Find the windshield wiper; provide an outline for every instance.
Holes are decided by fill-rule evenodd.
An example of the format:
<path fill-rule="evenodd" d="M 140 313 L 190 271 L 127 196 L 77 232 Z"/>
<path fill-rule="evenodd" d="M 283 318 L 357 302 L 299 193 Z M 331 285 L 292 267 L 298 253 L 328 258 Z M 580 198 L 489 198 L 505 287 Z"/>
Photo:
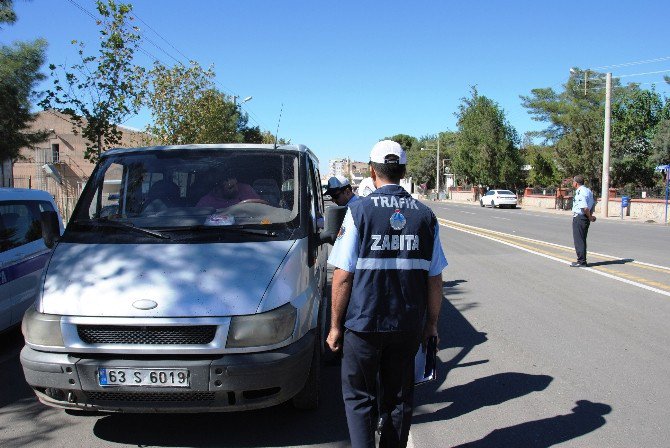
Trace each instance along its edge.
<path fill-rule="evenodd" d="M 157 238 L 166 239 L 170 239 L 170 236 L 165 235 L 157 231 L 155 231 L 141 227 L 135 226 L 134 224 L 116 221 L 112 221 L 105 218 L 101 218 L 94 220 L 92 219 L 76 220 L 72 222 L 76 224 L 87 225 L 95 227 L 121 228 L 134 230 Z"/>
<path fill-rule="evenodd" d="M 212 230 L 230 232 L 230 231 L 238 233 L 276 237 L 279 233 L 275 230 L 256 228 L 250 228 L 238 225 L 222 226 L 196 225 L 191 226 L 177 227 L 168 229 L 171 231 L 198 230 Z"/>

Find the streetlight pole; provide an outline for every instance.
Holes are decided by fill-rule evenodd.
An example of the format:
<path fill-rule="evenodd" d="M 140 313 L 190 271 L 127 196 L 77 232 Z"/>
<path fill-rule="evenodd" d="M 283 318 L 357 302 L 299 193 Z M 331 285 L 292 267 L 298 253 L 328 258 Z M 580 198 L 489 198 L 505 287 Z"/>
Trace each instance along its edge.
<path fill-rule="evenodd" d="M 437 146 L 436 173 L 436 200 L 439 200 L 440 176 L 440 160 L 439 162 L 440 146 L 439 134 L 438 132 Z M 431 151 L 436 149 L 428 148 L 420 148 L 421 152 L 422 151 L 428 150 Z"/>
<path fill-rule="evenodd" d="M 239 106 L 249 101 L 254 97 L 250 96 L 247 96 L 249 97 L 245 97 L 239 104 Z M 233 95 L 233 102 L 236 108 L 238 106 L 237 101 L 238 97 L 239 98 L 241 97 L 238 95 Z"/>
<path fill-rule="evenodd" d="M 612 74 L 607 72 L 606 77 L 606 93 L 605 112 L 604 135 L 603 164 L 602 169 L 601 210 L 603 218 L 607 218 L 608 214 L 609 190 L 610 143 L 611 121 L 611 90 Z"/>

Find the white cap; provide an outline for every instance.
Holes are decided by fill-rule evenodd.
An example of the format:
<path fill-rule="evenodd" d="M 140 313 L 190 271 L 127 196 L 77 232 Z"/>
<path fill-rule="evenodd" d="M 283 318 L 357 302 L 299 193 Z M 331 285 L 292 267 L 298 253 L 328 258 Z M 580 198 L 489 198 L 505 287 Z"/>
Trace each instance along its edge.
<path fill-rule="evenodd" d="M 327 188 L 325 193 L 330 195 L 333 192 L 350 185 L 349 181 L 346 177 L 342 176 L 332 176 L 328 181 Z"/>
<path fill-rule="evenodd" d="M 390 140 L 384 140 L 375 144 L 372 149 L 370 155 L 370 161 L 376 163 L 396 163 L 404 166 L 407 163 L 406 154 L 402 147 L 397 142 Z M 389 155 L 398 156 L 398 162 L 385 160 Z"/>
<path fill-rule="evenodd" d="M 358 189 L 357 194 L 362 197 L 364 197 L 375 191 L 377 189 L 371 177 L 365 177 L 361 182 L 358 187 Z"/>

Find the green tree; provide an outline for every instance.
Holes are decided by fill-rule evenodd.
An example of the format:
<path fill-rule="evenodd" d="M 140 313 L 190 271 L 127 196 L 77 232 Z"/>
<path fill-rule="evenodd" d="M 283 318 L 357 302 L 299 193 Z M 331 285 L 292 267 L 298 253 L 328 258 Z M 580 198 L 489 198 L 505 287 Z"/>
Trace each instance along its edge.
<path fill-rule="evenodd" d="M 157 62 L 147 77 L 148 105 L 153 117 L 153 123 L 147 129 L 161 144 L 212 143 L 234 142 L 263 143 L 264 137 L 259 127 L 249 127 L 248 122 L 248 115 L 237 106 L 231 97 L 219 91 L 214 84 L 215 73 L 212 67 L 206 70 L 193 61 L 188 67 L 180 64 L 169 67 Z"/>
<path fill-rule="evenodd" d="M 547 127 L 543 130 L 532 134 L 543 139 L 543 145 L 553 147 L 557 167 L 562 177 L 570 177 L 581 173 L 594 191 L 599 191 L 601 182 L 604 111 L 604 98 L 605 94 L 603 74 L 591 72 L 586 73 L 587 83 L 585 87 L 583 81 L 585 72 L 575 68 L 560 94 L 551 88 L 532 89 L 530 96 L 521 96 L 523 106 L 527 108 L 533 120 L 546 123 Z M 615 78 L 613 88 L 617 87 L 619 83 Z"/>
<path fill-rule="evenodd" d="M 525 161 L 531 167 L 526 181 L 529 186 L 540 187 L 546 187 L 558 185 L 562 179 L 554 161 L 554 148 L 530 143 L 523 146 L 523 150 Z"/>
<path fill-rule="evenodd" d="M 279 138 L 279 141 L 277 141 L 275 135 L 270 132 L 270 131 L 260 131 L 261 141 L 258 143 L 267 144 L 273 144 L 277 143 L 279 145 L 288 145 L 292 142 L 283 138 Z M 250 142 L 250 141 L 245 139 L 245 142 Z"/>
<path fill-rule="evenodd" d="M 611 177 L 612 185 L 619 186 L 629 185 L 651 187 L 654 183 L 654 169 L 655 165 L 652 159 L 653 147 L 652 142 L 658 126 L 661 121 L 668 118 L 668 110 L 659 94 L 653 90 L 642 90 L 635 84 L 619 89 L 616 102 L 612 105 L 612 117 L 611 162 L 612 170 Z"/>
<path fill-rule="evenodd" d="M 38 81 L 45 79 L 39 70 L 44 61 L 46 41 L 38 39 L 32 42 L 16 42 L 9 46 L 4 45 L 0 46 L 0 162 L 8 159 L 15 160 L 19 157 L 21 147 L 32 147 L 46 138 L 47 133 L 43 131 L 35 132 L 30 132 L 30 126 L 36 116 L 30 112 L 30 100 L 34 93 L 33 90 Z M 16 18 L 11 0 L 1 0 L 0 5 L 0 25 L 14 23 Z"/>
<path fill-rule="evenodd" d="M 416 150 L 416 146 L 418 139 L 409 135 L 405 134 L 397 134 L 391 137 L 386 137 L 382 140 L 391 140 L 396 142 L 401 145 L 402 148 L 407 152 L 412 150 Z"/>
<path fill-rule="evenodd" d="M 137 28 L 130 25 L 132 5 L 109 0 L 105 3 L 99 0 L 95 3 L 100 17 L 100 47 L 97 56 L 85 55 L 85 44 L 76 40 L 71 43 L 77 46 L 80 62 L 69 67 L 64 64 L 58 66 L 51 64 L 50 68 L 55 89 L 47 91 L 47 96 L 40 104 L 45 108 L 54 108 L 68 115 L 73 121 L 75 134 L 80 127 L 83 137 L 88 141 L 85 156 L 88 160 L 96 161 L 101 152 L 119 144 L 123 133 L 117 127 L 131 116 L 137 113 L 142 103 L 144 69 L 133 64 L 133 58 L 139 47 L 140 38 Z"/>
<path fill-rule="evenodd" d="M 437 141 L 439 137 L 440 149 L 440 167 L 441 177 L 440 181 L 441 189 L 445 187 L 445 179 L 444 174 L 447 167 L 451 168 L 451 159 L 453 155 L 457 133 L 451 132 L 441 132 L 437 135 L 429 135 L 413 140 L 410 148 L 407 152 L 408 163 L 407 168 L 408 176 L 412 177 L 419 184 L 427 184 L 428 188 L 433 188 L 437 185 L 435 179 L 437 172 L 436 160 L 437 154 Z"/>
<path fill-rule="evenodd" d="M 655 136 L 652 143 L 653 152 L 651 158 L 652 162 L 656 166 L 663 164 L 670 164 L 670 119 L 666 119 L 659 123 Z"/>
<path fill-rule="evenodd" d="M 476 87 L 472 87 L 470 98 L 462 98 L 457 115 L 459 130 L 455 145 L 453 167 L 458 172 L 474 183 L 491 186 L 504 186 L 509 187 L 516 186 L 520 180 L 521 157 L 517 148 L 519 139 L 515 130 L 506 119 L 503 111 L 495 102 L 484 96 L 478 94 Z"/>
<path fill-rule="evenodd" d="M 199 103 L 205 92 L 214 90 L 214 72 L 212 67 L 206 70 L 193 61 L 188 67 L 181 64 L 171 67 L 167 67 L 161 63 L 156 62 L 147 79 L 148 85 L 147 103 L 153 118 L 153 123 L 148 127 L 148 131 L 162 144 L 194 143 L 194 139 L 200 125 L 195 121 L 198 114 Z"/>

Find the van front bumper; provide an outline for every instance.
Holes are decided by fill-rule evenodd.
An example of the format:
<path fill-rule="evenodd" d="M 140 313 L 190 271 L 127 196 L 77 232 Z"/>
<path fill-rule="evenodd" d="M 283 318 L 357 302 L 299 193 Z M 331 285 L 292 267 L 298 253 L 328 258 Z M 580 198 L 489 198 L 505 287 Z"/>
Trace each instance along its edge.
<path fill-rule="evenodd" d="M 295 343 L 282 348 L 260 353 L 220 355 L 205 357 L 182 356 L 173 358 L 162 356 L 158 357 L 102 356 L 41 352 L 25 346 L 20 356 L 26 380 L 42 403 L 53 407 L 91 411 L 132 412 L 227 412 L 263 408 L 284 402 L 296 395 L 306 383 L 314 348 L 315 334 L 313 329 Z M 189 369 L 190 387 L 100 386 L 97 373 L 99 368 Z"/>

